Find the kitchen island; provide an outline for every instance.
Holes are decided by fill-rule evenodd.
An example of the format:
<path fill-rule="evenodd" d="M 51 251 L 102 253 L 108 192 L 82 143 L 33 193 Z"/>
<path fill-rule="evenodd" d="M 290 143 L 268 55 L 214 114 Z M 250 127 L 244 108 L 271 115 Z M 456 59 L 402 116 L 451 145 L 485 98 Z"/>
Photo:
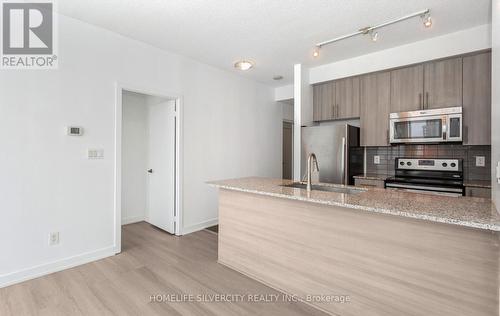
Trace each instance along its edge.
<path fill-rule="evenodd" d="M 261 178 L 244 178 L 209 183 L 219 188 L 219 262 L 283 292 L 295 296 L 316 307 L 333 315 L 498 315 L 498 286 L 500 217 L 490 200 L 474 198 L 454 198 L 385 190 L 375 188 L 352 194 L 317 191 L 308 192 L 303 189 L 288 187 L 292 181 Z M 339 296 L 349 300 L 336 300 Z"/>

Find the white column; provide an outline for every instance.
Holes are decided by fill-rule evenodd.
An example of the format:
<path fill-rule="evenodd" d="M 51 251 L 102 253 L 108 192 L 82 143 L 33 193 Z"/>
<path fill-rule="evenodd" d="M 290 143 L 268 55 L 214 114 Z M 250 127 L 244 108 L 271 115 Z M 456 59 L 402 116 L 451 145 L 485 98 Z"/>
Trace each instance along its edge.
<path fill-rule="evenodd" d="M 493 0 L 492 3 L 492 119 L 492 160 L 491 158 L 492 166 L 492 188 L 493 200 L 500 212 L 500 184 L 498 183 L 496 171 L 497 164 L 500 163 L 500 91 L 498 88 L 500 85 L 500 0 Z"/>
<path fill-rule="evenodd" d="M 312 88 L 309 82 L 309 69 L 300 64 L 296 64 L 294 67 L 294 132 L 293 149 L 294 147 L 293 160 L 294 165 L 293 174 L 294 181 L 300 181 L 303 175 L 301 173 L 301 127 L 311 125 L 313 120 L 312 101 Z"/>

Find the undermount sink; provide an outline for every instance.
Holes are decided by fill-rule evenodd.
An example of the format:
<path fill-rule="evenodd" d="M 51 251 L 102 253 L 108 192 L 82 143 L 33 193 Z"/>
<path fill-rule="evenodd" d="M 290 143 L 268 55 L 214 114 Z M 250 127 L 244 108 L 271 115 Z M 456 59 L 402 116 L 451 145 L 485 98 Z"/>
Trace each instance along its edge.
<path fill-rule="evenodd" d="M 313 184 L 312 186 L 312 190 L 315 191 L 321 191 L 332 192 L 348 194 L 357 194 L 365 192 L 366 190 L 361 189 L 347 188 L 331 186 L 323 185 L 317 185 Z M 285 187 L 298 188 L 302 189 L 306 189 L 306 184 L 304 183 L 294 183 L 287 185 L 282 185 Z"/>

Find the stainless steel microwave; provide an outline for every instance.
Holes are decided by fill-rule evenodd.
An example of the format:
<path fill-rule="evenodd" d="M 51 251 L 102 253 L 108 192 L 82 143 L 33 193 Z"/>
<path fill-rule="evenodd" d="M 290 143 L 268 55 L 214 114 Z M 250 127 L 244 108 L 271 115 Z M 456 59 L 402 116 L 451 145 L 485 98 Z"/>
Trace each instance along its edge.
<path fill-rule="evenodd" d="M 462 126 L 463 122 L 462 107 L 449 107 L 451 108 L 434 109 L 395 113 L 390 113 L 390 143 L 431 143 L 454 142 L 462 142 Z"/>

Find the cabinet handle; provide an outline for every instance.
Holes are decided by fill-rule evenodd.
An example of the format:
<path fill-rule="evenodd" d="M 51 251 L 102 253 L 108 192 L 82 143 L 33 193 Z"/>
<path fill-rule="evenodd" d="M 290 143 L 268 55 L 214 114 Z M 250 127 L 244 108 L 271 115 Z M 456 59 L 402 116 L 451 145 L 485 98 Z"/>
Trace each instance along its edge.
<path fill-rule="evenodd" d="M 336 116 L 338 119 L 339 115 L 339 106 L 337 103 L 336 108 Z"/>
<path fill-rule="evenodd" d="M 419 93 L 419 108 L 422 109 L 423 109 L 423 98 L 422 93 Z"/>
<path fill-rule="evenodd" d="M 429 94 L 430 93 L 426 92 L 426 104 L 425 109 L 428 109 L 429 107 Z"/>

